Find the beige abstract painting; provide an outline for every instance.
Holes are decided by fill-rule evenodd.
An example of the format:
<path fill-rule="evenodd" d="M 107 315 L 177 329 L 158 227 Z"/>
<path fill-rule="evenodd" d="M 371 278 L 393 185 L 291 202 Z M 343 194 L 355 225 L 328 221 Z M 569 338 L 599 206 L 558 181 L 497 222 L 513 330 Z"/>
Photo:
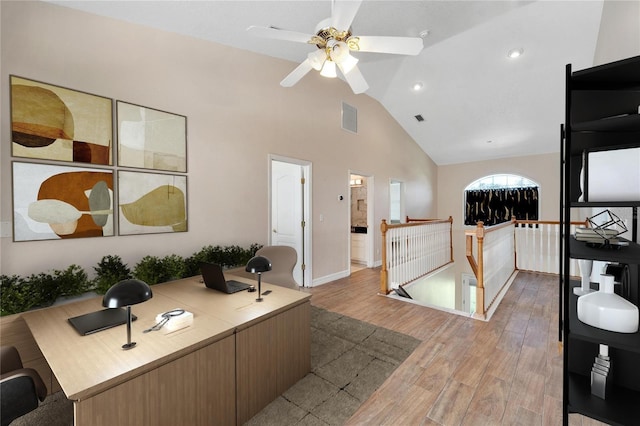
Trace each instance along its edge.
<path fill-rule="evenodd" d="M 126 235 L 177 232 L 187 232 L 187 177 L 182 175 L 176 175 L 123 171 L 118 171 L 119 224 L 119 235 Z"/>
<path fill-rule="evenodd" d="M 92 169 L 54 165 L 13 162 L 14 241 L 25 241 L 113 236 L 113 174 L 110 170 Z"/>
<path fill-rule="evenodd" d="M 187 172 L 186 157 L 186 117 L 154 109 L 123 102 L 117 100 L 118 144 L 118 166 L 180 172 Z"/>
<path fill-rule="evenodd" d="M 12 151 L 13 157 L 18 157 L 103 165 L 112 165 L 113 138 L 112 123 L 112 100 L 107 98 L 15 76 L 11 76 L 11 119 Z"/>

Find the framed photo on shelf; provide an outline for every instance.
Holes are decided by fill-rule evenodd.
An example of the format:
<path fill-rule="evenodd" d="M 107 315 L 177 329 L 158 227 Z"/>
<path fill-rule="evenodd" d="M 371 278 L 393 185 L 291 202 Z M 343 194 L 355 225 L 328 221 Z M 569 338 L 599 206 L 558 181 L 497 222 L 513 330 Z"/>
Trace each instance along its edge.
<path fill-rule="evenodd" d="M 177 172 L 187 172 L 186 159 L 187 140 L 186 133 L 186 117 L 184 116 L 116 100 L 118 139 L 118 165 L 123 167 L 140 168 Z"/>
<path fill-rule="evenodd" d="M 180 175 L 127 171 L 120 170 L 118 173 L 119 235 L 131 235 L 161 233 L 182 232 L 187 232 L 187 176 Z"/>
<path fill-rule="evenodd" d="M 113 172 L 109 170 L 33 163 L 13 162 L 13 198 L 14 220 L 14 241 L 27 241 L 110 236 L 114 236 L 113 219 Z"/>
<path fill-rule="evenodd" d="M 113 141 L 112 100 L 107 98 L 15 76 L 10 76 L 12 155 L 18 157 L 100 165 L 112 165 Z"/>

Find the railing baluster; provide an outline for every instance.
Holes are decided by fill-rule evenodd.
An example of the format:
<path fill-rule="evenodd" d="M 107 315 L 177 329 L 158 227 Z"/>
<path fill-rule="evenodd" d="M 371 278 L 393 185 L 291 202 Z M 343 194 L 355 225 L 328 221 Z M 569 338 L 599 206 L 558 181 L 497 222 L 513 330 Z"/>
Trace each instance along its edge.
<path fill-rule="evenodd" d="M 539 221 L 524 220 L 517 221 L 516 234 L 517 269 L 531 271 L 549 273 L 558 273 L 559 269 L 558 246 L 560 234 L 559 222 L 549 221 Z M 570 264 L 570 274 L 574 276 L 577 269 L 577 263 L 573 259 Z M 584 226 L 584 222 L 573 222 L 571 225 L 571 233 L 574 233 L 576 226 Z"/>
<path fill-rule="evenodd" d="M 419 220 L 404 224 L 388 224 L 383 220 L 380 228 L 382 233 L 382 266 L 380 291 L 385 294 L 390 292 L 392 288 L 398 285 L 403 285 L 424 276 L 453 261 L 452 254 L 452 217 L 447 220 Z"/>
<path fill-rule="evenodd" d="M 486 228 L 480 225 L 476 229 L 466 231 L 466 254 L 477 281 L 476 310 L 478 316 L 484 317 L 516 269 L 550 273 L 557 273 L 559 268 L 558 247 L 561 231 L 558 222 L 544 221 L 513 221 Z M 452 218 L 448 220 L 412 220 L 409 224 L 389 225 L 383 220 L 381 225 L 382 237 L 382 256 L 381 293 L 387 294 L 395 287 L 409 283 L 430 273 L 453 261 L 452 226 Z M 576 275 L 577 261 L 571 261 L 569 271 L 570 275 Z M 587 226 L 585 222 L 572 222 L 570 232 L 574 234 L 576 226 Z"/>

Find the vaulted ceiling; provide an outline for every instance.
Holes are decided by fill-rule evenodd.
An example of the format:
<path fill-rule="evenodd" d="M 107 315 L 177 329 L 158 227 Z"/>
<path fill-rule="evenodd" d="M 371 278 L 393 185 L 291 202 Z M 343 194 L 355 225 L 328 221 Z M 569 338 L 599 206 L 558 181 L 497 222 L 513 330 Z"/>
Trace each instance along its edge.
<path fill-rule="evenodd" d="M 358 65 L 370 88 L 363 96 L 370 96 L 378 100 L 434 161 L 440 165 L 553 152 L 559 151 L 560 124 L 564 119 L 564 66 L 571 62 L 575 70 L 590 67 L 593 63 L 603 5 L 602 1 L 522 1 L 510 0 L 488 1 L 436 1 L 364 0 L 352 24 L 353 34 L 423 37 L 425 47 L 418 56 L 403 56 L 374 53 L 353 53 L 360 61 Z M 251 0 L 217 1 L 50 1 L 59 5 L 203 39 L 291 61 L 292 70 L 316 48 L 307 44 L 258 38 L 246 33 L 250 25 L 269 26 L 311 34 L 319 22 L 331 15 L 331 0 L 303 0 L 293 1 Z M 523 49 L 523 55 L 513 60 L 506 55 L 512 49 Z M 415 92 L 412 87 L 418 81 L 423 88 Z M 415 115 L 421 115 L 425 121 L 417 121 Z"/>

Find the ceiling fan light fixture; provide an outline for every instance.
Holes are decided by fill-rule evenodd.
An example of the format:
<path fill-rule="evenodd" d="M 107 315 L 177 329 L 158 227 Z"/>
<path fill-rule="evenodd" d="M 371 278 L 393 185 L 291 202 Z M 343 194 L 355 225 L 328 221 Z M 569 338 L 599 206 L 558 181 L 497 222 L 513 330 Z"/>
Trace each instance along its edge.
<path fill-rule="evenodd" d="M 349 48 L 345 42 L 341 41 L 330 40 L 327 45 L 330 58 L 337 63 L 343 62 L 341 61 L 349 55 Z"/>
<path fill-rule="evenodd" d="M 321 76 L 329 78 L 336 78 L 337 76 L 336 66 L 335 62 L 334 62 L 329 59 L 327 59 L 322 67 L 320 74 Z"/>
<path fill-rule="evenodd" d="M 341 68 L 341 70 L 345 73 L 349 73 L 357 64 L 359 60 L 348 53 L 345 58 L 340 62 Z"/>
<path fill-rule="evenodd" d="M 308 44 L 317 46 L 318 51 L 310 54 L 290 73 L 279 84 L 284 87 L 291 87 L 312 70 L 318 70 L 322 76 L 329 78 L 337 78 L 337 67 L 352 90 L 354 94 L 364 93 L 369 87 L 358 66 L 359 59 L 350 55 L 352 51 L 402 55 L 418 55 L 424 48 L 423 38 L 429 33 L 425 30 L 421 33 L 421 37 L 371 36 L 353 36 L 351 26 L 357 12 L 363 0 L 331 0 L 332 9 L 331 17 L 323 20 L 316 26 L 316 31 L 313 35 L 271 27 L 251 26 L 246 30 L 252 34 L 277 40 L 285 40 Z"/>
<path fill-rule="evenodd" d="M 354 57 L 350 54 L 350 49 L 344 41 L 334 40 L 330 40 L 327 44 L 327 50 L 329 59 L 339 65 L 342 72 L 347 73 L 353 69 L 356 65 L 358 63 L 358 59 Z"/>
<path fill-rule="evenodd" d="M 327 59 L 326 53 L 324 49 L 320 49 L 307 55 L 309 61 L 313 69 L 319 71 L 322 69 L 323 65 Z"/>

